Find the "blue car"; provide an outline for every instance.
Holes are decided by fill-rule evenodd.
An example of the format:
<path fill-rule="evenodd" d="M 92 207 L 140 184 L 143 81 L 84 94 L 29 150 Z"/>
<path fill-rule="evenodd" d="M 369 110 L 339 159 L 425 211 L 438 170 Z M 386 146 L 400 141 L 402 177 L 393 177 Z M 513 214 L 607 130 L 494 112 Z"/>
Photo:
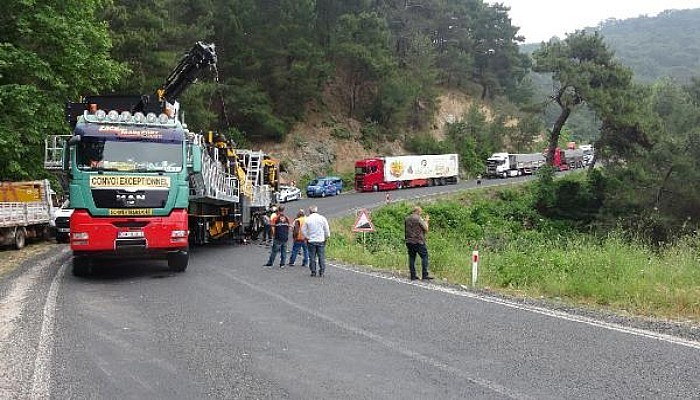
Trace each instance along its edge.
<path fill-rule="evenodd" d="M 315 179 L 310 182 L 306 189 L 307 197 L 322 197 L 338 195 L 342 192 L 343 186 L 342 178 L 330 176 L 325 177 L 320 177 Z"/>

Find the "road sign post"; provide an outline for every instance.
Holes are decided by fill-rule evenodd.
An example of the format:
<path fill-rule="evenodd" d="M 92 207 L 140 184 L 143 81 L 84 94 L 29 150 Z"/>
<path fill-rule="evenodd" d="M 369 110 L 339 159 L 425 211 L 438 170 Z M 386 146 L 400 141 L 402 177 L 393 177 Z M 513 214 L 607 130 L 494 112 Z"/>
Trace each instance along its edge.
<path fill-rule="evenodd" d="M 352 228 L 352 232 L 361 232 L 362 236 L 363 246 L 365 245 L 365 232 L 374 232 L 375 228 L 372 222 L 366 209 L 361 209 L 359 213 L 356 221 Z"/>
<path fill-rule="evenodd" d="M 478 250 L 474 250 L 472 253 L 472 286 L 476 286 L 478 272 L 478 268 L 479 254 Z"/>

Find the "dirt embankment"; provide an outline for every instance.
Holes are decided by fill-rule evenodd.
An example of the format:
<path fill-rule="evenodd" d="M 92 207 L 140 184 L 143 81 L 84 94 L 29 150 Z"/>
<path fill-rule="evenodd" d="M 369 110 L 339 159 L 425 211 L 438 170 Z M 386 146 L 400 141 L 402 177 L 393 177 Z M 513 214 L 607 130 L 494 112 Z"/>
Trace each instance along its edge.
<path fill-rule="evenodd" d="M 357 160 L 369 157 L 408 154 L 400 142 L 374 143 L 366 147 L 361 141 L 362 136 L 360 132 L 362 125 L 359 121 L 345 116 L 347 114 L 339 104 L 326 101 L 326 111 L 309 110 L 304 121 L 294 126 L 283 142 L 259 144 L 260 148 L 281 161 L 283 170 L 282 181 L 300 181 L 303 176 L 313 176 L 334 173 L 340 174 L 351 173 Z M 441 141 L 445 137 L 444 129 L 446 124 L 460 121 L 472 105 L 472 99 L 464 93 L 457 91 L 445 91 L 439 98 L 439 106 L 429 133 Z"/>
<path fill-rule="evenodd" d="M 24 262 L 31 259 L 46 253 L 60 246 L 64 246 L 51 241 L 36 241 L 38 242 L 28 243 L 22 250 L 17 250 L 11 247 L 4 247 L 0 248 L 0 279 L 4 276 L 12 272 Z"/>

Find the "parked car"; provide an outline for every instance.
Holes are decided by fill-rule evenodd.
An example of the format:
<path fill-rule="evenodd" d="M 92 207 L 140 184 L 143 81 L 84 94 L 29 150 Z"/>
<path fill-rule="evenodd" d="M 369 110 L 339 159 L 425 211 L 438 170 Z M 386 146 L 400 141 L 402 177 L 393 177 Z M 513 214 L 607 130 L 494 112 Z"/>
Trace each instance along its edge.
<path fill-rule="evenodd" d="M 301 198 L 301 190 L 295 186 L 285 185 L 280 185 L 277 199 L 279 203 L 302 199 Z"/>
<path fill-rule="evenodd" d="M 68 243 L 70 238 L 70 218 L 74 210 L 70 205 L 69 200 L 66 200 L 59 209 L 56 210 L 55 215 L 54 221 L 56 234 L 56 241 L 59 243 Z"/>
<path fill-rule="evenodd" d="M 321 197 L 338 195 L 342 192 L 343 186 L 343 182 L 341 178 L 333 176 L 328 176 L 324 177 L 320 177 L 311 181 L 307 187 L 307 197 Z"/>

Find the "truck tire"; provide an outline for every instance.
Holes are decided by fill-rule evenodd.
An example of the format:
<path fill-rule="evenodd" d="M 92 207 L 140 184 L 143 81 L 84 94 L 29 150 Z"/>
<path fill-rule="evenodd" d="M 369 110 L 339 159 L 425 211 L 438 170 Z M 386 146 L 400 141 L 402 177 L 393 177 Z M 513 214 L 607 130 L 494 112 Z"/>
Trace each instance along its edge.
<path fill-rule="evenodd" d="M 26 239 L 27 235 L 26 231 L 24 227 L 20 227 L 15 230 L 14 241 L 14 245 L 17 250 L 22 249 L 26 244 Z"/>
<path fill-rule="evenodd" d="M 189 252 L 186 248 L 186 250 L 179 251 L 170 253 L 168 253 L 167 258 L 168 265 L 171 271 L 176 272 L 184 272 L 187 268 L 188 264 Z"/>
<path fill-rule="evenodd" d="M 89 275 L 90 271 L 90 261 L 88 258 L 80 256 L 74 256 L 72 260 L 72 272 L 74 276 L 79 277 L 83 277 Z"/>
<path fill-rule="evenodd" d="M 372 187 L 373 192 L 378 192 L 379 190 L 379 188 L 377 184 L 374 184 Z"/>

